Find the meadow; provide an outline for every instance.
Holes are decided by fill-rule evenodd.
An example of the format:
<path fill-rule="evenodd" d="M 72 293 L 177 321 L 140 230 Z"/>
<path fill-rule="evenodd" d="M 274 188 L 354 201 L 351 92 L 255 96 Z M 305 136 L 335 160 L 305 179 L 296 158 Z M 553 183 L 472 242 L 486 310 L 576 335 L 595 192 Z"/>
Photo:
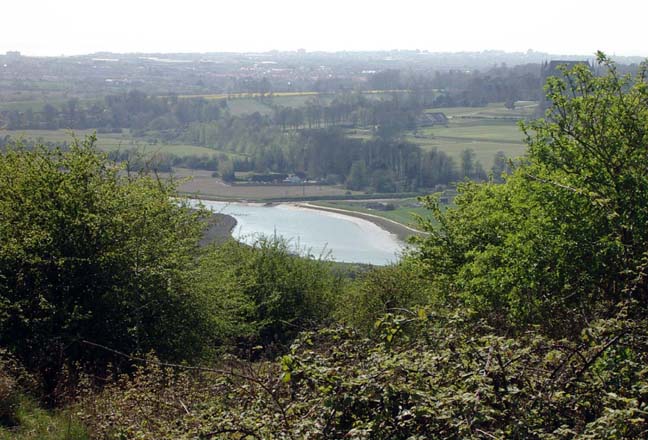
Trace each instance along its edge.
<path fill-rule="evenodd" d="M 405 132 L 404 139 L 427 150 L 435 148 L 448 154 L 459 164 L 462 152 L 467 149 L 472 149 L 475 153 L 475 157 L 487 171 L 492 167 L 495 154 L 499 151 L 504 152 L 508 158 L 516 158 L 522 156 L 526 153 L 525 136 L 518 124 L 520 120 L 533 117 L 537 107 L 537 103 L 529 102 L 521 102 L 520 107 L 512 110 L 505 108 L 503 103 L 493 104 L 483 107 L 456 107 L 427 109 L 427 113 L 442 112 L 449 118 L 448 126 L 439 126 L 425 127 Z M 350 137 L 368 140 L 374 135 L 370 129 L 356 129 L 347 129 L 347 133 Z"/>
<path fill-rule="evenodd" d="M 222 94 L 200 95 L 183 95 L 182 98 L 194 98 L 199 97 L 210 100 L 227 100 L 227 105 L 232 115 L 238 116 L 257 112 L 263 115 L 270 115 L 272 112 L 272 106 L 289 107 L 297 108 L 306 106 L 309 101 L 317 98 L 321 103 L 326 104 L 330 103 L 336 94 L 327 93 L 312 92 L 276 92 L 269 95 L 262 95 L 258 93 Z M 360 92 L 370 99 L 379 99 L 388 96 L 390 92 L 374 90 Z"/>
<path fill-rule="evenodd" d="M 509 159 L 522 156 L 526 153 L 525 136 L 518 125 L 519 120 L 534 117 L 538 104 L 534 102 L 518 102 L 515 109 L 508 109 L 501 103 L 475 108 L 467 107 L 427 109 L 427 112 L 443 112 L 449 119 L 448 127 L 438 126 L 422 128 L 414 132 L 409 132 L 406 136 L 407 140 L 426 149 L 436 148 L 448 154 L 459 164 L 462 151 L 469 149 L 474 150 L 476 159 L 480 161 L 487 171 L 492 167 L 494 155 L 499 151 L 503 151 Z"/>
<path fill-rule="evenodd" d="M 126 128 L 122 133 L 97 133 L 97 144 L 100 149 L 107 152 L 117 150 L 136 149 L 144 153 L 167 153 L 176 155 L 182 157 L 188 156 L 221 154 L 222 152 L 212 149 L 204 147 L 184 144 L 176 144 L 159 142 L 151 143 L 140 139 L 134 138 Z M 60 129 L 58 130 L 0 130 L 0 136 L 7 134 L 17 140 L 21 139 L 47 143 L 48 142 L 60 144 L 65 142 L 69 144 L 73 142 L 75 138 L 80 140 L 95 133 L 95 130 L 70 130 Z"/>

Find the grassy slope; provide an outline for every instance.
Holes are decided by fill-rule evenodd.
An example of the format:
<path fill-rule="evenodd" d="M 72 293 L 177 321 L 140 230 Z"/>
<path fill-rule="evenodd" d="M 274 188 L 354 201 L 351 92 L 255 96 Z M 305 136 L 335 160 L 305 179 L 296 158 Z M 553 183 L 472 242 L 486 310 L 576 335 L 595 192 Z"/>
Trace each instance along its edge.
<path fill-rule="evenodd" d="M 399 199 L 387 202 L 395 205 L 397 209 L 390 211 L 383 211 L 366 208 L 367 201 L 360 202 L 340 201 L 312 202 L 309 204 L 320 206 L 329 207 L 374 215 L 392 220 L 410 227 L 417 227 L 416 216 L 429 217 L 429 211 L 423 207 L 417 206 L 411 206 L 416 203 L 416 199 Z"/>
<path fill-rule="evenodd" d="M 16 412 L 17 426 L 11 428 L 0 426 L 0 440 L 88 440 L 90 437 L 85 429 L 73 415 L 70 410 L 63 412 L 59 411 L 51 412 L 38 407 L 36 403 L 23 397 Z"/>

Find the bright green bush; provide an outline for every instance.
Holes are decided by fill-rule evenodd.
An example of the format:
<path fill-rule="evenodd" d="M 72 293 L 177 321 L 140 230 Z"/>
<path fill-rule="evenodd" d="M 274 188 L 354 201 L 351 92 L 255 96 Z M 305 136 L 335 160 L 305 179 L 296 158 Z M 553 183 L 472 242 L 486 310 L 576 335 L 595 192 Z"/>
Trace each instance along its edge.
<path fill-rule="evenodd" d="M 598 77 L 585 66 L 578 66 L 564 78 L 554 78 L 549 82 L 548 96 L 552 104 L 545 118 L 524 126 L 528 134 L 529 152 L 503 184 L 465 184 L 460 186 L 455 209 L 441 211 L 432 197 L 426 200 L 438 223 L 424 222 L 423 227 L 431 233 L 420 240 L 418 259 L 444 303 L 457 307 L 469 307 L 504 330 L 538 323 L 553 334 L 568 335 L 620 301 L 630 298 L 645 298 L 648 294 L 647 266 L 648 244 L 648 174 L 646 170 L 646 140 L 648 136 L 648 87 L 644 65 L 635 78 L 619 77 L 614 66 L 602 54 L 598 61 L 605 66 L 606 74 Z"/>
<path fill-rule="evenodd" d="M 202 300 L 192 289 L 195 262 L 202 225 L 195 219 L 200 215 L 171 198 L 175 193 L 174 184 L 143 175 L 128 175 L 94 148 L 95 138 L 89 138 L 64 152 L 60 150 L 10 148 L 0 156 L 0 345 L 15 353 L 26 367 L 41 374 L 49 391 L 55 387 L 58 373 L 64 365 L 76 362 L 98 368 L 106 362 L 114 360 L 113 354 L 83 344 L 86 340 L 129 353 L 154 350 L 165 359 L 184 359 L 199 355 L 210 342 L 210 331 Z"/>
<path fill-rule="evenodd" d="M 214 320 L 214 327 L 218 329 L 223 341 L 248 341 L 244 345 L 259 343 L 263 345 L 289 342 L 299 331 L 321 324 L 331 315 L 334 301 L 342 281 L 333 273 L 330 262 L 297 257 L 291 250 L 288 243 L 280 239 L 262 239 L 251 246 L 232 241 L 208 250 L 201 260 L 200 266 L 199 287 L 203 296 L 210 299 Z"/>
<path fill-rule="evenodd" d="M 336 315 L 338 319 L 362 331 L 368 332 L 372 330 L 377 319 L 388 313 L 392 313 L 404 309 L 411 309 L 417 306 L 423 306 L 429 303 L 431 299 L 428 290 L 428 283 L 422 275 L 420 268 L 407 260 L 397 265 L 373 268 L 348 285 L 336 304 Z"/>

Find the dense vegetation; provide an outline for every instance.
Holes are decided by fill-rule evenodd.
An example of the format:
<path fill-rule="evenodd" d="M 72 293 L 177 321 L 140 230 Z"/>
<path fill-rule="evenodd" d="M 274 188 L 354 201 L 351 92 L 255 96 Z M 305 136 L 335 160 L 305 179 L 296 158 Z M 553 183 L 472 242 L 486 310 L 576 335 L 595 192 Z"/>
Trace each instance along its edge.
<path fill-rule="evenodd" d="M 446 184 L 465 177 L 483 179 L 487 176 L 479 164 L 457 167 L 445 153 L 436 151 L 427 152 L 401 139 L 404 130 L 415 130 L 426 105 L 413 93 L 403 95 L 395 94 L 388 99 L 369 99 L 360 94 L 340 94 L 327 103 L 313 97 L 303 108 L 273 106 L 273 113 L 265 116 L 257 113 L 236 116 L 228 112 L 226 100 L 210 101 L 203 98 L 153 97 L 136 90 L 126 94 L 106 96 L 104 102 L 93 102 L 83 107 L 77 100 L 71 100 L 58 108 L 47 103 L 40 112 L 5 112 L 8 128 L 13 129 L 56 129 L 62 127 L 79 129 L 94 128 L 103 131 L 129 129 L 131 134 L 149 141 L 182 142 L 221 151 L 220 157 L 191 157 L 182 159 L 168 155 L 157 155 L 154 161 L 155 169 L 169 172 L 174 165 L 218 171 L 224 180 L 232 180 L 235 171 L 254 171 L 258 173 L 296 173 L 331 184 L 345 184 L 351 189 L 381 192 L 404 192 Z M 351 139 L 341 127 L 369 127 L 373 133 L 372 139 Z M 114 151 L 112 159 L 133 159 L 133 151 Z M 236 153 L 240 159 L 228 159 L 225 153 Z"/>
<path fill-rule="evenodd" d="M 148 160 L 151 167 L 161 171 L 169 171 L 175 166 L 212 170 L 226 180 L 233 180 L 235 171 L 253 171 L 260 174 L 274 173 L 297 174 L 329 184 L 344 184 L 351 189 L 388 193 L 414 191 L 450 183 L 463 178 L 482 180 L 486 178 L 485 172 L 470 150 L 466 150 L 459 165 L 443 152 L 436 150 L 426 151 L 402 139 L 403 131 L 417 128 L 416 118 L 422 114 L 423 108 L 412 102 L 403 103 L 397 95 L 388 100 L 368 100 L 359 95 L 346 95 L 326 106 L 314 101 L 303 108 L 276 108 L 273 116 L 263 116 L 258 113 L 236 116 L 220 113 L 221 106 L 202 99 L 153 98 L 132 91 L 127 95 L 106 97 L 107 108 L 94 104 L 92 108 L 75 110 L 75 114 L 84 120 L 70 126 L 78 128 L 105 126 L 108 131 L 114 126 L 128 128 L 155 143 L 159 139 L 207 147 L 221 152 L 218 157 L 198 156 L 179 157 L 168 154 L 158 154 Z M 142 168 L 143 161 L 134 149 L 111 151 L 111 159 L 130 162 L 131 167 Z M 372 127 L 373 137 L 366 139 L 350 138 L 341 126 L 347 120 L 353 126 Z M 102 122 L 94 119 L 86 122 L 87 111 L 106 119 Z M 65 121 L 70 113 L 66 108 L 58 114 Z M 4 139 L 0 145 L 8 143 L 11 139 Z M 233 160 L 227 154 L 237 155 Z"/>
<path fill-rule="evenodd" d="M 551 106 L 545 118 L 525 125 L 530 152 L 502 180 L 461 184 L 455 208 L 441 211 L 434 195 L 424 199 L 436 220 L 422 223 L 428 234 L 399 265 L 355 271 L 343 277 L 340 269 L 323 261 L 302 259 L 290 254 L 285 243 L 263 240 L 250 248 L 236 243 L 198 248 L 199 212 L 170 199 L 172 187 L 148 177 L 129 177 L 92 149 L 92 140 L 67 152 L 9 150 L 2 158 L 0 312 L 3 345 L 0 396 L 3 423 L 20 423 L 21 399 L 58 396 L 58 403 L 74 413 L 74 432 L 94 438 L 353 439 L 496 438 L 539 439 L 645 438 L 648 433 L 648 322 L 646 318 L 648 247 L 648 174 L 645 167 L 648 136 L 648 82 L 645 65 L 635 77 L 619 75 L 614 64 L 599 53 L 603 76 L 581 65 L 547 83 Z M 25 433 L 19 424 L 13 433 Z M 86 347 L 79 353 L 74 342 Z"/>
<path fill-rule="evenodd" d="M 201 318 L 206 311 L 202 300 L 190 288 L 190 281 L 194 275 L 192 253 L 200 236 L 200 226 L 196 216 L 170 198 L 175 194 L 173 184 L 142 176 L 123 176 L 118 168 L 93 150 L 93 138 L 84 144 L 72 146 L 69 151 L 41 149 L 29 151 L 19 148 L 6 151 L 0 163 L 0 214 L 0 232 L 3 244 L 0 253 L 0 287 L 3 307 L 0 322 L 0 343 L 11 350 L 26 367 L 40 373 L 47 388 L 53 389 L 59 371 L 69 362 L 89 362 L 98 367 L 102 364 L 100 355 L 79 344 L 84 338 L 129 351 L 154 349 L 173 359 L 188 359 L 199 353 L 210 330 Z"/>

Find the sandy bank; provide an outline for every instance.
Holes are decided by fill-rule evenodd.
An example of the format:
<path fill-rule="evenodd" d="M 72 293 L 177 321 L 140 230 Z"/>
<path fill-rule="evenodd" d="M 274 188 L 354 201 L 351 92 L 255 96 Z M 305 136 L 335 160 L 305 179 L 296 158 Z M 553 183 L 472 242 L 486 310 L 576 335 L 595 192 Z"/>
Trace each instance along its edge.
<path fill-rule="evenodd" d="M 371 222 L 383 229 L 397 236 L 399 240 L 406 241 L 409 237 L 426 235 L 425 233 L 392 220 L 372 214 L 353 211 L 338 208 L 326 207 L 315 205 L 305 202 L 301 203 L 296 203 L 293 205 L 305 208 L 328 212 L 335 213 L 358 218 Z"/>

